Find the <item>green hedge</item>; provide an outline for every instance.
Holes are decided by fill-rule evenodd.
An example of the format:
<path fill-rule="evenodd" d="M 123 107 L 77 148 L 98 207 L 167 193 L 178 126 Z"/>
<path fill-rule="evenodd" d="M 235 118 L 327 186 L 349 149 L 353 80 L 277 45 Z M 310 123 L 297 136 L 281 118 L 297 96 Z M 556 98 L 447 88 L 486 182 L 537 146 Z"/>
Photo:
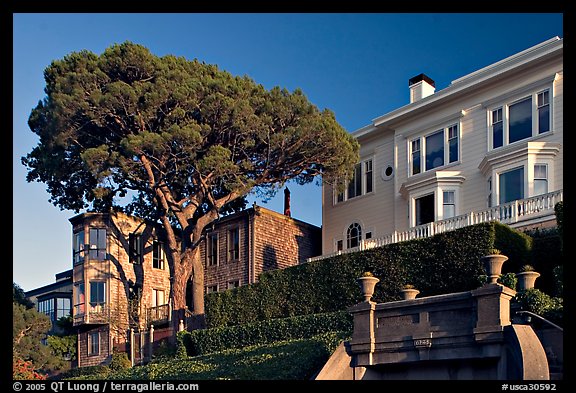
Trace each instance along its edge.
<path fill-rule="evenodd" d="M 186 348 L 188 356 L 196 356 L 232 348 L 239 348 L 259 344 L 265 344 L 284 340 L 309 338 L 323 333 L 340 331 L 351 333 L 353 328 L 352 317 L 348 312 L 343 312 L 306 315 L 288 318 L 266 320 L 242 325 L 199 330 L 179 332 L 179 339 Z"/>
<path fill-rule="evenodd" d="M 554 269 L 558 266 L 563 266 L 563 258 L 561 238 L 560 239 L 559 231 L 555 228 L 552 229 L 538 230 L 527 232 L 533 239 L 532 252 L 532 257 L 529 263 L 534 266 L 535 270 L 542 275 L 537 280 L 535 286 L 546 293 L 559 293 L 558 283 L 555 279 Z"/>
<path fill-rule="evenodd" d="M 279 380 L 309 380 L 323 367 L 330 356 L 341 342 L 349 338 L 346 333 L 338 332 L 331 332 L 305 339 L 281 341 L 269 344 L 245 347 L 240 349 L 230 349 L 205 355 L 183 359 L 166 358 L 141 366 L 108 375 L 101 379 L 122 380 L 185 380 L 189 381 L 218 380 L 249 380 L 256 381 Z"/>
<path fill-rule="evenodd" d="M 410 283 L 420 290 L 422 296 L 470 290 L 478 286 L 478 276 L 484 273 L 480 261 L 480 256 L 485 255 L 492 248 L 498 248 L 510 258 L 510 263 L 523 265 L 531 247 L 530 237 L 505 225 L 494 223 L 474 225 L 428 238 L 397 243 L 360 252 L 346 254 L 322 260 L 261 274 L 257 283 L 226 291 L 208 294 L 205 301 L 207 323 L 209 328 L 238 325 L 275 318 L 284 318 L 293 316 L 341 311 L 363 299 L 356 279 L 365 271 L 370 271 L 380 280 L 372 300 L 379 302 L 401 299 L 399 291 L 404 284 Z"/>

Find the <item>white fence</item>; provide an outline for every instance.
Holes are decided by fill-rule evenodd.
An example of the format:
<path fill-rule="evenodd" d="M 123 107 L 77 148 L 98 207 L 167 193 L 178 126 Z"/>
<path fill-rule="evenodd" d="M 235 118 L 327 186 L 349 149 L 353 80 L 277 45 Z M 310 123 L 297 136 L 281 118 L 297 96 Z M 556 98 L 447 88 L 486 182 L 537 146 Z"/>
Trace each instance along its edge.
<path fill-rule="evenodd" d="M 472 212 L 447 219 L 417 226 L 401 232 L 396 231 L 383 237 L 362 240 L 359 246 L 307 259 L 308 262 L 319 260 L 347 253 L 360 251 L 399 242 L 428 237 L 437 234 L 461 228 L 471 225 L 493 221 L 497 221 L 512 226 L 522 222 L 547 216 L 554 215 L 554 206 L 563 200 L 563 190 L 557 191 L 511 202 L 476 212 Z"/>

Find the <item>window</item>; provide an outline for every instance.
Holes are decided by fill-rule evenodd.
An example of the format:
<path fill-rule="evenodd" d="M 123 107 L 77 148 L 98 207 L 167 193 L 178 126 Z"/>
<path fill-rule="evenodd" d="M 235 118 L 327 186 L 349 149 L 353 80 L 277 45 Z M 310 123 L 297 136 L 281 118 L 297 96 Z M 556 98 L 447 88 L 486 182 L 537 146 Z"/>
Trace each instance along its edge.
<path fill-rule="evenodd" d="M 240 232 L 239 228 L 233 228 L 228 231 L 228 261 L 234 261 L 239 260 L 240 254 Z"/>
<path fill-rule="evenodd" d="M 343 249 L 343 240 L 338 240 L 337 243 L 337 251 L 342 251 Z"/>
<path fill-rule="evenodd" d="M 361 168 L 362 170 L 361 164 L 356 164 L 354 171 L 354 175 L 348 184 L 348 191 L 347 195 L 349 199 L 362 195 L 362 185 Z"/>
<path fill-rule="evenodd" d="M 412 173 L 413 175 L 417 174 L 421 172 L 420 159 L 420 139 L 417 139 L 412 141 L 411 145 L 412 149 Z"/>
<path fill-rule="evenodd" d="M 492 145 L 492 149 L 496 149 L 505 145 L 526 139 L 551 130 L 550 90 L 546 89 L 522 98 L 508 104 L 493 109 L 489 111 L 490 118 Z"/>
<path fill-rule="evenodd" d="M 547 165 L 543 164 L 535 164 L 534 167 L 534 195 L 539 195 L 546 194 L 548 191 L 547 168 Z"/>
<path fill-rule="evenodd" d="M 164 290 L 156 289 L 152 289 L 152 307 L 156 307 L 158 306 L 165 305 L 166 303 L 165 291 Z"/>
<path fill-rule="evenodd" d="M 509 106 L 509 143 L 511 143 L 528 138 L 532 135 L 532 100 L 531 97 Z"/>
<path fill-rule="evenodd" d="M 218 292 L 218 286 L 217 284 L 215 285 L 211 285 L 206 287 L 206 293 L 211 293 Z"/>
<path fill-rule="evenodd" d="M 54 315 L 54 300 L 53 298 L 51 299 L 43 300 L 38 302 L 38 311 L 48 316 L 49 316 L 50 320 L 55 320 Z"/>
<path fill-rule="evenodd" d="M 105 292 L 106 290 L 106 286 L 105 282 L 101 281 L 90 281 L 90 303 L 91 311 L 102 312 L 105 305 L 106 300 L 106 296 Z"/>
<path fill-rule="evenodd" d="M 207 244 L 207 262 L 208 266 L 216 266 L 218 263 L 218 234 L 216 233 L 212 233 L 208 235 Z"/>
<path fill-rule="evenodd" d="M 229 289 L 238 288 L 240 285 L 240 281 L 238 280 L 232 280 L 234 281 L 229 281 L 227 284 L 227 289 Z"/>
<path fill-rule="evenodd" d="M 425 196 L 415 199 L 415 225 L 420 225 L 432 222 L 434 221 L 434 194 L 430 194 Z"/>
<path fill-rule="evenodd" d="M 492 180 L 490 177 L 487 181 L 487 195 L 488 193 L 487 201 L 487 205 L 488 207 L 492 207 Z"/>
<path fill-rule="evenodd" d="M 63 317 L 67 317 L 70 313 L 70 306 L 71 302 L 69 298 L 56 298 L 56 320 L 57 320 Z"/>
<path fill-rule="evenodd" d="M 154 239 L 153 244 L 152 262 L 153 268 L 164 270 L 165 265 L 164 261 L 165 261 L 163 250 L 163 244 L 160 242 Z"/>
<path fill-rule="evenodd" d="M 368 160 L 364 162 L 365 169 L 364 173 L 366 188 L 365 193 L 369 193 L 372 192 L 373 188 L 373 173 L 372 160 Z"/>
<path fill-rule="evenodd" d="M 129 262 L 135 264 L 142 264 L 143 258 L 143 245 L 142 236 L 139 234 L 130 233 L 129 236 Z"/>
<path fill-rule="evenodd" d="M 537 100 L 538 122 L 538 133 L 542 133 L 546 132 L 550 130 L 550 112 L 549 95 L 549 91 L 547 90 L 537 94 Z"/>
<path fill-rule="evenodd" d="M 444 139 L 443 130 L 440 131 L 426 137 L 425 140 L 425 170 L 430 170 L 444 165 Z"/>
<path fill-rule="evenodd" d="M 85 235 L 84 231 L 73 234 L 73 263 L 76 264 L 84 262 L 85 252 Z"/>
<path fill-rule="evenodd" d="M 335 203 L 339 203 L 374 191 L 374 180 L 373 159 L 368 159 L 359 163 L 355 166 L 352 179 L 348 183 L 345 191 L 336 193 Z"/>
<path fill-rule="evenodd" d="M 524 167 L 520 167 L 499 174 L 499 204 L 503 204 L 512 201 L 524 198 Z"/>
<path fill-rule="evenodd" d="M 100 336 L 99 332 L 92 332 L 88 333 L 88 355 L 91 356 L 97 355 L 101 352 L 99 351 L 100 347 Z"/>
<path fill-rule="evenodd" d="M 351 248 L 358 247 L 360 244 L 361 239 L 362 241 L 362 235 L 361 226 L 357 223 L 353 223 L 348 227 L 347 232 L 347 248 Z"/>
<path fill-rule="evenodd" d="M 372 237 L 372 232 L 366 232 L 365 235 L 365 239 L 371 239 Z"/>
<path fill-rule="evenodd" d="M 443 191 L 443 219 L 445 219 L 450 218 L 455 216 L 455 192 L 453 191 Z"/>
<path fill-rule="evenodd" d="M 89 231 L 89 255 L 90 259 L 97 260 L 106 260 L 106 228 L 91 228 Z"/>
<path fill-rule="evenodd" d="M 456 125 L 448 127 L 448 139 L 449 159 L 449 163 L 457 162 L 459 157 L 458 146 L 459 146 L 458 139 L 458 130 Z"/>
<path fill-rule="evenodd" d="M 414 175 L 441 167 L 449 163 L 453 163 L 459 161 L 459 138 L 458 125 L 454 124 L 436 131 L 430 134 L 412 139 L 410 145 L 411 175 Z"/>
<path fill-rule="evenodd" d="M 493 144 L 493 148 L 501 147 L 503 144 L 503 128 L 502 107 L 492 111 L 492 130 Z"/>
<path fill-rule="evenodd" d="M 79 283 L 74 285 L 74 314 L 83 315 L 85 312 L 85 287 L 83 282 Z"/>

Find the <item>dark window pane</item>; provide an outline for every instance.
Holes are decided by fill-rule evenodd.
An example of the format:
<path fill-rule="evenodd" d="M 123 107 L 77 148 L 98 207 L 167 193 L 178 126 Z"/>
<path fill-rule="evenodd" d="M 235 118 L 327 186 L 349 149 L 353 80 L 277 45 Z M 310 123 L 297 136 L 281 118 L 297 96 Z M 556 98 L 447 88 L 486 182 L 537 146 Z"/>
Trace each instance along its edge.
<path fill-rule="evenodd" d="M 523 199 L 524 197 L 524 180 L 523 167 L 522 167 L 500 174 L 499 179 L 499 203 L 501 204 L 516 200 Z"/>
<path fill-rule="evenodd" d="M 420 173 L 421 170 L 420 165 L 420 157 L 418 153 L 418 155 L 414 154 L 413 156 L 413 160 L 412 173 L 414 175 Z"/>
<path fill-rule="evenodd" d="M 450 163 L 458 161 L 458 140 L 459 139 L 455 138 L 449 141 L 449 161 Z"/>
<path fill-rule="evenodd" d="M 538 133 L 542 133 L 546 132 L 550 130 L 550 120 L 549 105 L 539 108 L 538 113 Z"/>
<path fill-rule="evenodd" d="M 427 171 L 444 165 L 444 130 L 441 131 L 426 137 L 426 144 L 425 148 L 426 154 L 426 165 L 425 170 Z"/>
<path fill-rule="evenodd" d="M 528 98 L 509 107 L 509 144 L 532 136 L 532 99 Z"/>
<path fill-rule="evenodd" d="M 434 193 L 426 196 L 416 199 L 416 225 L 420 225 L 435 221 L 434 220 Z"/>
<path fill-rule="evenodd" d="M 497 148 L 502 146 L 503 144 L 503 124 L 504 123 L 500 122 L 499 123 L 493 124 L 493 148 Z"/>

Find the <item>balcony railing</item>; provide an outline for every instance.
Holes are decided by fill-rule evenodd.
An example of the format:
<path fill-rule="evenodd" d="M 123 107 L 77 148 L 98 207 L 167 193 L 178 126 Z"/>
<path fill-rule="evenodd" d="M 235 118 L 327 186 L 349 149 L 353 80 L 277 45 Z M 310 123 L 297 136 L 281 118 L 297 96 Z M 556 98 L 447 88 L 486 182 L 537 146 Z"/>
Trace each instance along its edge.
<path fill-rule="evenodd" d="M 148 308 L 146 311 L 146 317 L 147 325 L 150 326 L 151 324 L 158 325 L 169 322 L 171 319 L 171 308 L 169 304 L 164 304 L 166 305 L 162 305 Z"/>
<path fill-rule="evenodd" d="M 554 206 L 563 200 L 563 190 L 514 201 L 477 212 L 471 212 L 447 219 L 417 226 L 401 232 L 396 231 L 388 235 L 378 238 L 362 240 L 359 246 L 307 259 L 308 262 L 329 258 L 334 256 L 373 248 L 404 241 L 428 237 L 441 233 L 465 227 L 471 225 L 493 221 L 497 221 L 512 226 L 518 226 L 529 221 L 554 215 Z"/>
<path fill-rule="evenodd" d="M 98 304 L 92 305 L 90 304 L 86 305 L 83 304 L 79 305 L 74 305 L 73 325 L 86 324 L 104 324 L 109 323 L 110 319 L 110 308 L 108 304 Z M 87 313 L 85 307 L 89 308 Z"/>

